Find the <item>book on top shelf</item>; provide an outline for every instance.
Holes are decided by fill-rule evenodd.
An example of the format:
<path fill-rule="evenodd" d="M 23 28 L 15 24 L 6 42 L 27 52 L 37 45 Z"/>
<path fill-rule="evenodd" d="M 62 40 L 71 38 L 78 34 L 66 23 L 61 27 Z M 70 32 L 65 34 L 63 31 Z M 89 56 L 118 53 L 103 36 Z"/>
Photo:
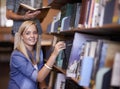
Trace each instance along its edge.
<path fill-rule="evenodd" d="M 51 7 L 52 6 L 44 6 L 40 8 L 33 8 L 33 7 L 23 3 L 20 3 L 20 5 L 17 12 L 18 14 L 23 15 L 28 11 L 32 12 L 30 13 L 37 11 L 41 11 L 41 12 L 37 17 L 40 21 L 41 23 L 46 16 L 48 12 Z"/>

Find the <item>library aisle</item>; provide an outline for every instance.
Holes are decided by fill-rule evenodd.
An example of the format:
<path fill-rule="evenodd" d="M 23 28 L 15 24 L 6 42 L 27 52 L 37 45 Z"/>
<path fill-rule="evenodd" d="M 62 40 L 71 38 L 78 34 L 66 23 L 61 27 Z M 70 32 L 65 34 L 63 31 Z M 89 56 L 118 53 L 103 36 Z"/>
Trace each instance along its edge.
<path fill-rule="evenodd" d="M 9 75 L 9 62 L 0 62 L 0 89 L 7 89 L 8 85 Z"/>

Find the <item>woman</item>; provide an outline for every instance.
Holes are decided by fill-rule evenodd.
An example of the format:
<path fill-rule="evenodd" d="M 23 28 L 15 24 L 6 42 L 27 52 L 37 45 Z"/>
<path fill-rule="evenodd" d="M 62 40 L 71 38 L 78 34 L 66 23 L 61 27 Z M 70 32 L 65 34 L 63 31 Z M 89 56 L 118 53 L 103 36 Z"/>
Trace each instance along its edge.
<path fill-rule="evenodd" d="M 51 70 L 53 65 L 55 61 L 57 56 L 61 50 L 65 49 L 65 43 L 61 41 L 56 44 L 54 49 L 50 57 L 46 63 L 47 64 L 43 64 L 43 54 L 41 49 L 40 48 L 40 41 L 41 37 L 42 36 L 38 35 L 38 30 L 35 23 L 32 21 L 25 21 L 20 27 L 18 31 L 15 35 L 15 39 L 17 39 L 17 42 L 15 43 L 14 50 L 11 55 L 10 64 L 10 78 L 9 85 L 8 89 L 37 89 L 37 84 L 38 82 L 42 82 L 47 76 Z"/>

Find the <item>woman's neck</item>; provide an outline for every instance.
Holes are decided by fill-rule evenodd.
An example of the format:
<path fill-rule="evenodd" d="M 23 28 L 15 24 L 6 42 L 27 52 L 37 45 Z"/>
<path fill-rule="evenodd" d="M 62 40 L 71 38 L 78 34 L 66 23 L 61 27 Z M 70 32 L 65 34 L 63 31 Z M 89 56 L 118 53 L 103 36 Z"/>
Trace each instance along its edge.
<path fill-rule="evenodd" d="M 28 50 L 32 53 L 34 51 L 34 47 L 32 46 L 30 46 L 26 45 L 27 50 Z"/>

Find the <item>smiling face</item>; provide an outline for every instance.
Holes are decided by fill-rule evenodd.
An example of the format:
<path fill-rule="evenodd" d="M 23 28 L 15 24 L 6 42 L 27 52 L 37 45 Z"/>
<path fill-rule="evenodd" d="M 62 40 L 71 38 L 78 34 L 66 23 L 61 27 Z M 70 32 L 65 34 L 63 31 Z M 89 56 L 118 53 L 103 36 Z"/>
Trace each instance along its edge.
<path fill-rule="evenodd" d="M 27 29 L 24 30 L 21 36 L 22 39 L 25 44 L 26 47 L 28 48 L 32 47 L 33 48 L 36 43 L 38 39 L 38 32 L 36 26 L 34 24 L 30 25 Z"/>

